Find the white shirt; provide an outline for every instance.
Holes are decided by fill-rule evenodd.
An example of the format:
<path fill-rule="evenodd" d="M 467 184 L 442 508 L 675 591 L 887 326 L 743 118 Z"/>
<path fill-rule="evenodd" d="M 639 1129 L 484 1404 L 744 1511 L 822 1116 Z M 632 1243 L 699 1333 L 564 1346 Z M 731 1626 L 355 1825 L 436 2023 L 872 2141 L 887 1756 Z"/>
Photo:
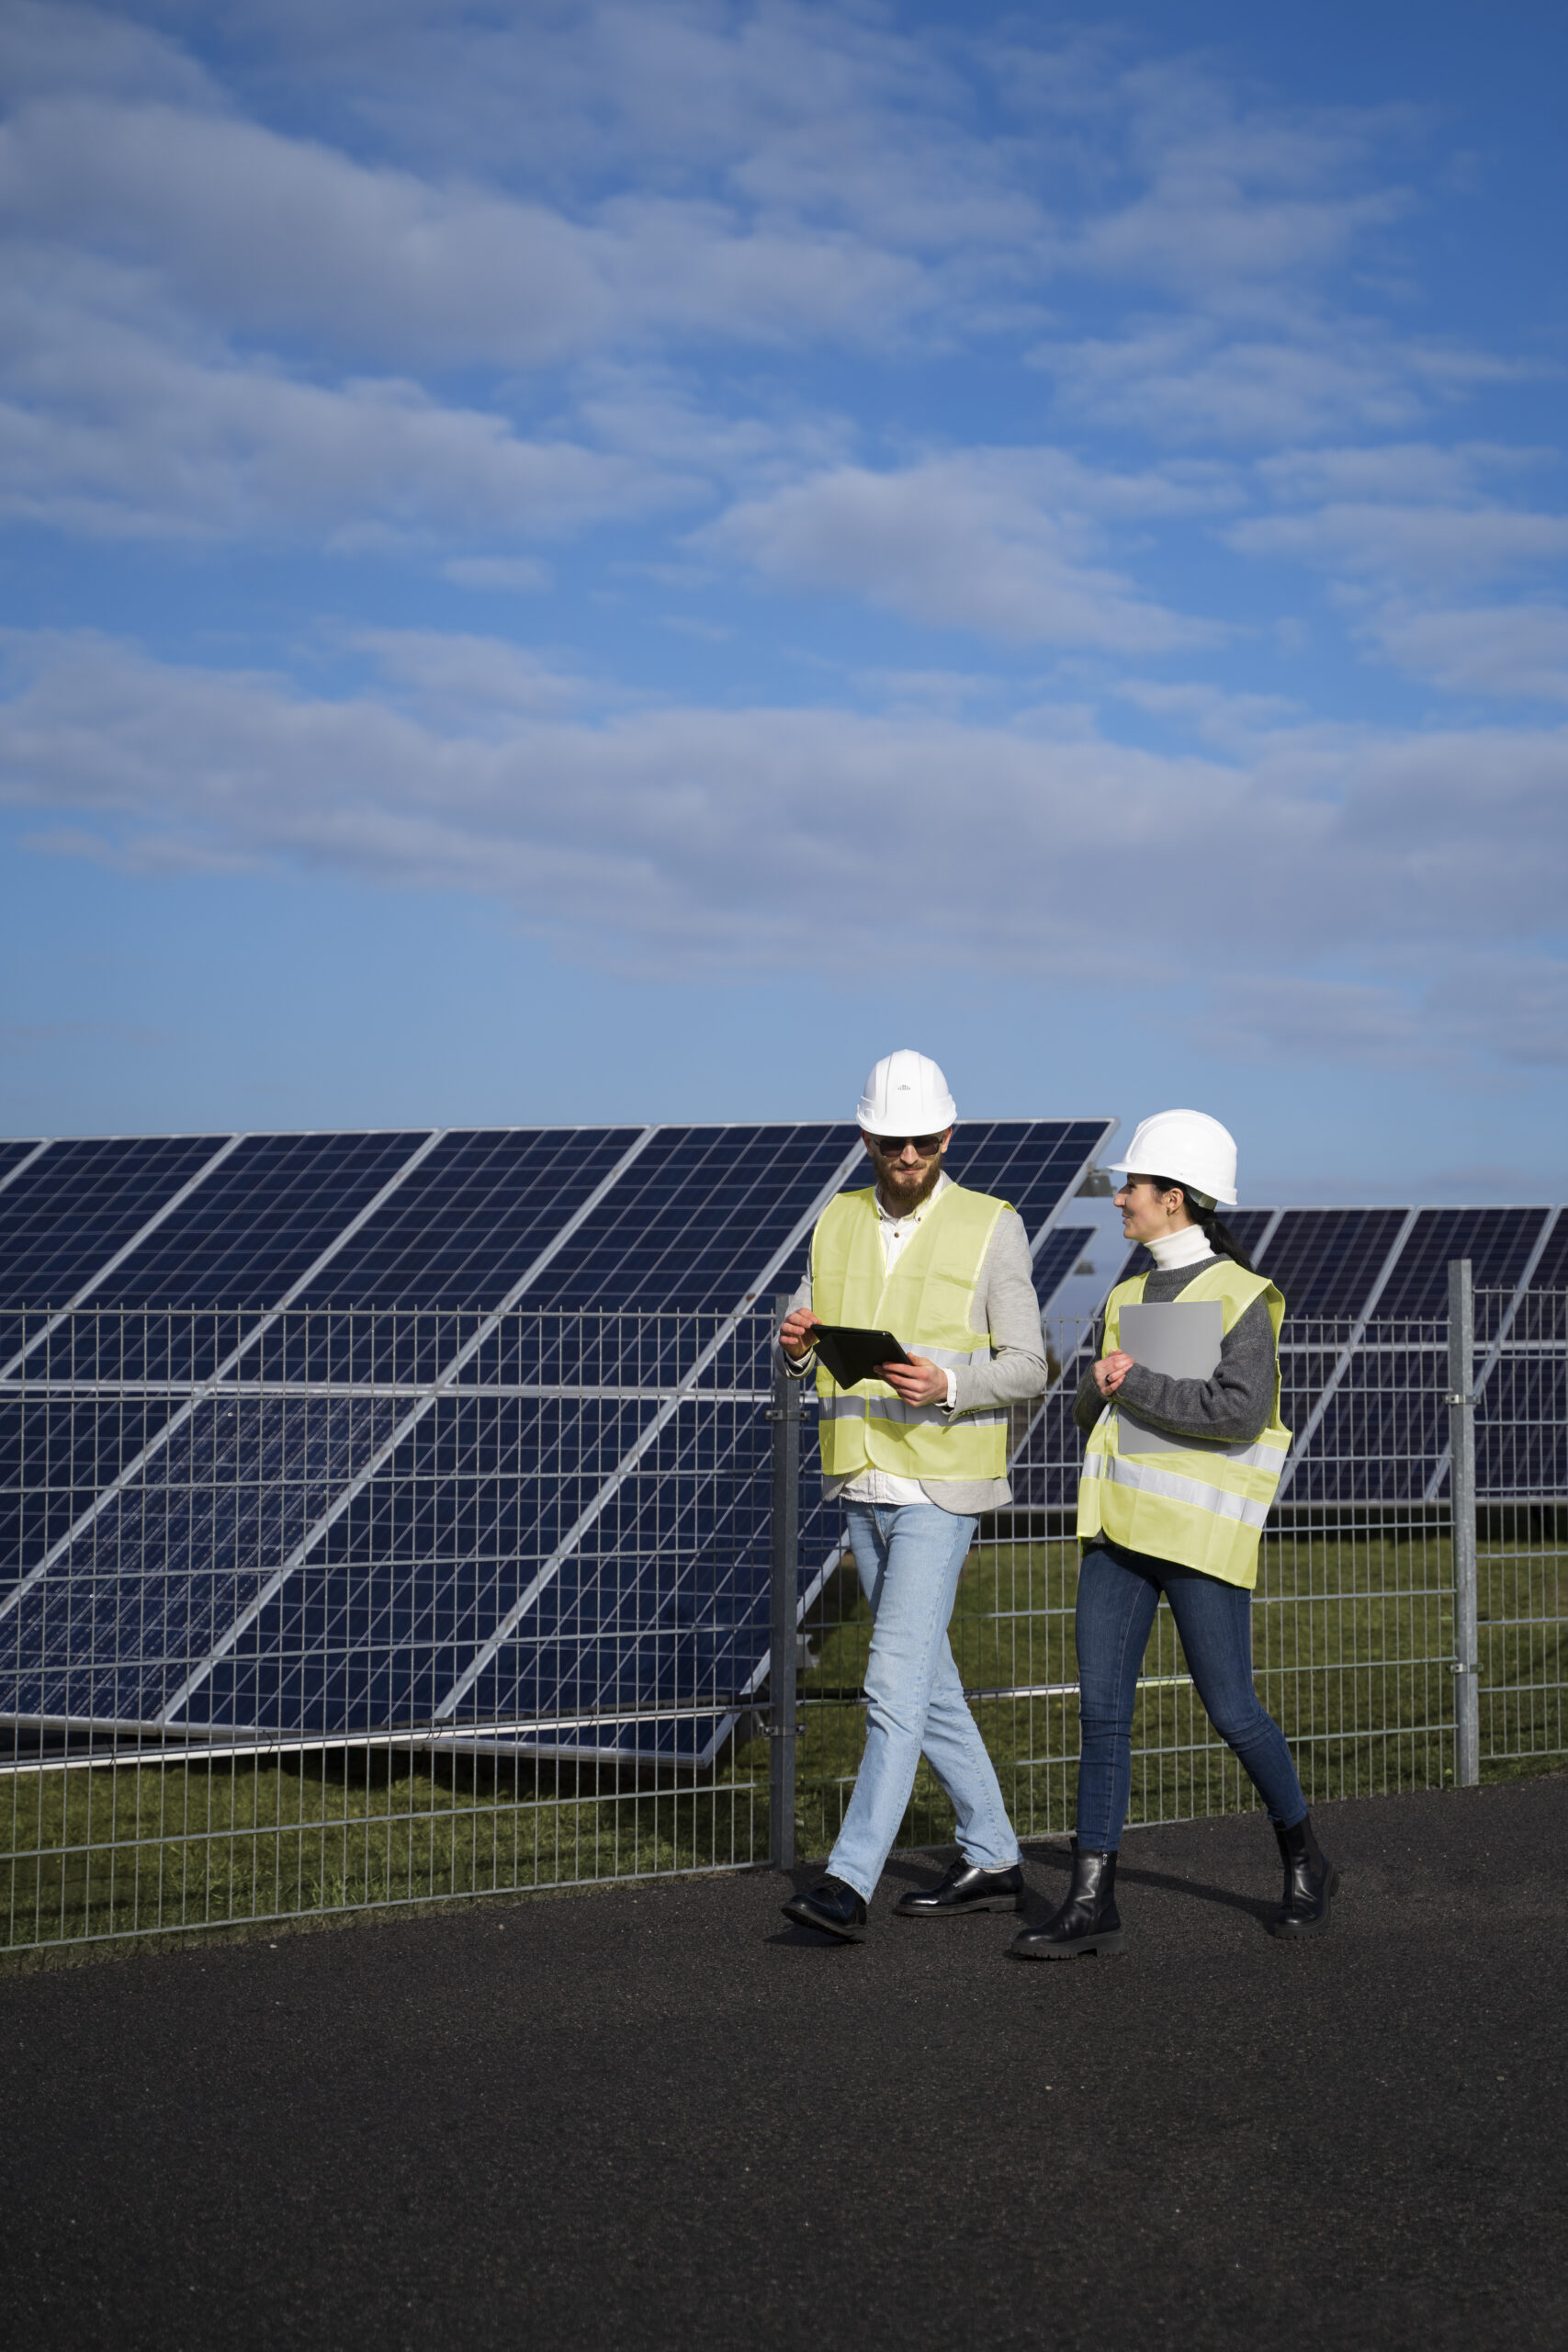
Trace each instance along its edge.
<path fill-rule="evenodd" d="M 887 1506 L 925 1505 L 930 1501 L 919 1481 L 875 1468 L 868 1468 L 859 1474 L 841 1490 L 840 1500 Z M 927 1200 L 915 1211 L 902 1217 L 892 1215 L 884 1204 L 878 1189 L 875 1197 L 886 1273 L 892 1272 L 906 1244 L 912 1238 L 926 1213 L 952 1182 L 943 1171 Z M 956 1402 L 956 1378 L 951 1368 L 947 1373 L 946 1409 L 951 1410 Z"/>

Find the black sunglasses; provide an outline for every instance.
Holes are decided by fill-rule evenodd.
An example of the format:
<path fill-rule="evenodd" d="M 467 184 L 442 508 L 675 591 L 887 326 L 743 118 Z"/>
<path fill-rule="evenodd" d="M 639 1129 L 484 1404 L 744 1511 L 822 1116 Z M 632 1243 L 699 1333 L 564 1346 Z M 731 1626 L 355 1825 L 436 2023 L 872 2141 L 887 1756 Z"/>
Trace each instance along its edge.
<path fill-rule="evenodd" d="M 873 1139 L 878 1151 L 889 1156 L 895 1156 L 910 1145 L 923 1157 L 932 1156 L 940 1150 L 943 1140 L 942 1132 L 931 1135 L 901 1137 L 877 1136 Z"/>

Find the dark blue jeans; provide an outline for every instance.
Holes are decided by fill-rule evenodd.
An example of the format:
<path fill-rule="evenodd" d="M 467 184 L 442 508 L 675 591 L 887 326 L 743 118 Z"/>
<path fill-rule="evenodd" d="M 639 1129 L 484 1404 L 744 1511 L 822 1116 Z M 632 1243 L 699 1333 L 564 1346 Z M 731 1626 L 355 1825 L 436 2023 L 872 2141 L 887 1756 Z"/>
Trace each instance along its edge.
<path fill-rule="evenodd" d="M 1257 1697 L 1253 1681 L 1249 1591 L 1198 1571 L 1098 1540 L 1084 1549 L 1075 1611 L 1081 1730 L 1077 1824 L 1078 1845 L 1087 1851 L 1112 1851 L 1118 1849 L 1130 1794 L 1132 1720 L 1140 1669 L 1161 1592 L 1170 1604 L 1189 1670 L 1214 1729 L 1233 1749 L 1264 1800 L 1271 1821 L 1284 1828 L 1300 1822 L 1309 1811 L 1283 1736 Z"/>

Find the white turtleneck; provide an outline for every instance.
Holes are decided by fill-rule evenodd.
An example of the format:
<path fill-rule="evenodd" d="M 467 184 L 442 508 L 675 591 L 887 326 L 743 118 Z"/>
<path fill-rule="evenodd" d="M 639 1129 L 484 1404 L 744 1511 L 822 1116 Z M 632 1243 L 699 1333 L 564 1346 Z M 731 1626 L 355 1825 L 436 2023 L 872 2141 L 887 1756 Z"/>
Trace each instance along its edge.
<path fill-rule="evenodd" d="M 1212 1246 L 1200 1227 L 1193 1225 L 1151 1240 L 1146 1244 L 1160 1271 L 1175 1270 L 1203 1261 L 1214 1254 Z"/>

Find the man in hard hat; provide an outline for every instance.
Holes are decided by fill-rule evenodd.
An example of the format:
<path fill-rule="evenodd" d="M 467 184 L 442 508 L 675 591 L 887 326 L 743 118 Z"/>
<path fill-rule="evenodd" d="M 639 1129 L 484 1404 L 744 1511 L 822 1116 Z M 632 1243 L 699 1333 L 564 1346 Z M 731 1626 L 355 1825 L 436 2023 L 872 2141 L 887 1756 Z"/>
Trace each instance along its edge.
<path fill-rule="evenodd" d="M 861 1770 L 822 1883 L 784 1906 L 787 1917 L 844 1940 L 864 1938 L 868 1905 L 905 1813 L 922 1748 L 954 1807 L 961 1856 L 937 1885 L 904 1895 L 895 1909 L 900 1917 L 938 1918 L 1020 1907 L 1023 1892 L 1018 1845 L 993 1767 L 965 1699 L 945 1632 L 980 1514 L 1008 1504 L 1008 1407 L 1043 1394 L 1049 1379 L 1028 1238 L 1019 1216 L 1004 1202 L 953 1182 L 942 1166 L 956 1113 L 943 1073 L 930 1057 L 903 1049 L 876 1063 L 859 1105 L 859 1123 L 876 1184 L 835 1198 L 814 1233 L 809 1271 L 781 1329 L 780 1344 L 791 1372 L 803 1378 L 816 1362 L 811 1332 L 818 1323 L 892 1330 L 912 1361 L 879 1366 L 879 1378 L 843 1390 L 816 1363 L 825 1491 L 845 1504 L 852 1552 L 874 1621 L 866 1675 L 867 1736 Z"/>

